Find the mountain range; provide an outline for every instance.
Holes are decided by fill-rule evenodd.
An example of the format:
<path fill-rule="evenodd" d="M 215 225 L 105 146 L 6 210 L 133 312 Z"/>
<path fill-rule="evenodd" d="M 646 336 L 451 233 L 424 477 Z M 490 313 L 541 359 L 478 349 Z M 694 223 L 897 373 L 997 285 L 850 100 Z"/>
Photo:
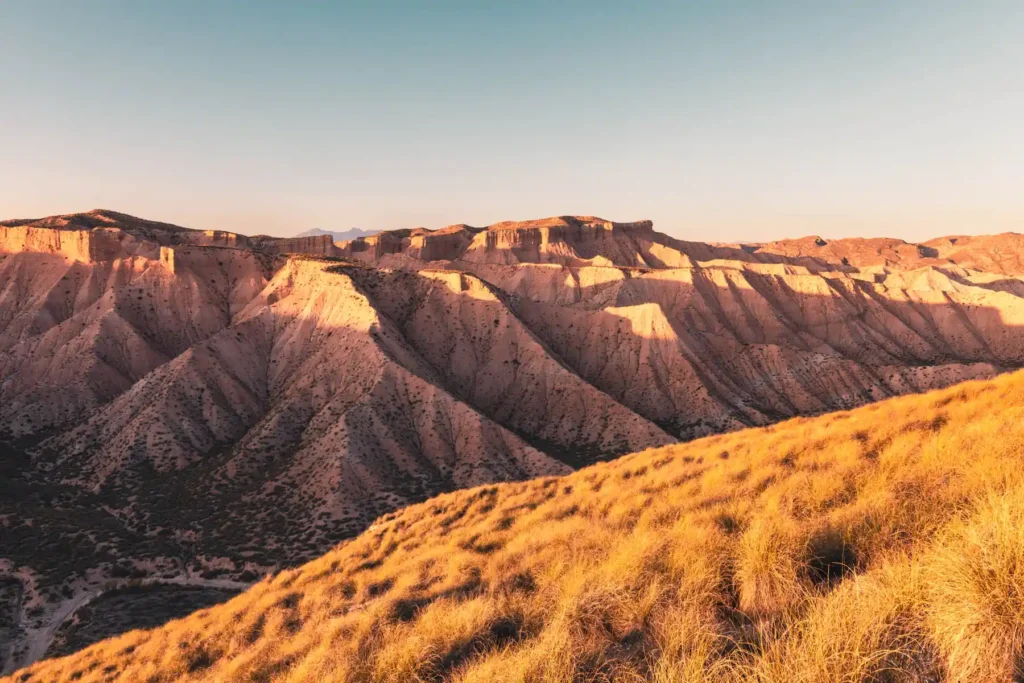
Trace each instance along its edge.
<path fill-rule="evenodd" d="M 312 237 L 328 235 L 335 241 L 346 241 L 371 236 L 379 233 L 381 231 L 373 230 L 364 230 L 357 228 L 353 228 L 343 231 L 337 231 L 325 230 L 318 228 L 314 228 L 296 234 L 295 237 Z"/>
<path fill-rule="evenodd" d="M 825 240 L 817 237 L 758 244 L 684 242 L 657 232 L 649 221 L 623 223 L 573 216 L 491 225 L 390 231 L 343 241 L 326 234 L 279 238 L 193 230 L 99 209 L 81 214 L 0 222 L 0 549 L 0 608 L 12 616 L 0 646 L 8 670 L 90 639 L 66 631 L 84 628 L 81 606 L 112 590 L 142 585 L 234 592 L 265 574 L 317 558 L 340 541 L 362 534 L 378 517 L 441 493 L 498 482 L 552 477 L 633 452 L 985 378 L 1024 366 L 1024 342 L 1015 330 L 1024 320 L 1024 238 L 1016 234 L 944 237 L 918 244 L 892 239 Z"/>

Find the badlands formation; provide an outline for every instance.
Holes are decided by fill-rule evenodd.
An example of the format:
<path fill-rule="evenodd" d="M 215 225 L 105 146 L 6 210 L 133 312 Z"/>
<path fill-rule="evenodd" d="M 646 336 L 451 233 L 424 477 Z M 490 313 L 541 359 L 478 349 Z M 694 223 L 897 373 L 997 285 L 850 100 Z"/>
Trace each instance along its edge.
<path fill-rule="evenodd" d="M 895 240 L 790 240 L 759 245 L 687 243 L 656 232 L 650 222 L 614 223 L 591 217 L 564 217 L 478 228 L 461 224 L 440 230 L 398 230 L 335 244 L 330 234 L 286 239 L 192 230 L 106 211 L 0 223 L 0 611 L 0 654 L 8 671 L 61 648 L 84 618 L 79 607 L 128 582 L 236 590 L 267 571 L 311 559 L 384 514 L 442 492 L 495 482 L 565 474 L 583 465 L 652 447 L 987 377 L 1024 365 L 1024 261 L 1021 235 L 941 238 L 917 245 Z"/>

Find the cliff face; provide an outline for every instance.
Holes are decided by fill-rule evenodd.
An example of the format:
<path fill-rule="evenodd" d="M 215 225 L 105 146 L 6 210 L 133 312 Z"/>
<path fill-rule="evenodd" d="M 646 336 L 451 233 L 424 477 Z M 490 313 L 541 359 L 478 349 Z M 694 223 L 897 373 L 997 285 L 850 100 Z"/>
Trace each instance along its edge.
<path fill-rule="evenodd" d="M 0 253 L 33 253 L 54 254 L 85 263 L 114 260 L 136 255 L 152 256 L 158 247 L 154 244 L 141 241 L 118 229 L 103 228 L 87 230 L 65 230 L 52 228 L 25 226 L 6 227 L 0 226 Z"/>
<path fill-rule="evenodd" d="M 651 222 L 616 223 L 592 217 L 560 217 L 535 221 L 499 223 L 485 228 L 457 225 L 435 231 L 394 231 L 339 244 L 342 256 L 378 266 L 388 255 L 398 255 L 420 261 L 465 261 L 475 263 L 513 264 L 522 263 L 555 263 L 564 265 L 633 266 L 661 266 L 666 264 L 653 253 L 665 249 L 657 242 L 665 237 L 655 233 Z M 688 259 L 677 255 L 668 259 L 670 265 L 689 264 Z"/>
<path fill-rule="evenodd" d="M 224 231 L 212 230 L 207 230 L 203 231 L 189 231 L 180 235 L 179 239 L 183 242 L 200 246 L 214 246 L 232 248 L 245 248 L 251 246 L 251 240 L 246 236 Z"/>
<path fill-rule="evenodd" d="M 447 261 L 499 265 L 548 263 L 575 267 L 604 266 L 652 268 L 684 268 L 715 261 L 800 267 L 815 273 L 842 272 L 869 275 L 871 271 L 908 270 L 930 266 L 940 268 L 957 267 L 994 274 L 1014 276 L 1024 275 L 1024 236 L 1012 233 L 996 235 L 942 237 L 918 244 L 887 238 L 826 240 L 816 236 L 765 243 L 730 244 L 681 241 L 655 231 L 650 221 L 618 223 L 594 217 L 567 216 L 530 221 L 500 223 L 480 229 L 460 224 L 439 230 L 397 230 L 338 244 L 339 256 L 375 265 L 403 265 L 410 261 Z M 445 244 L 433 252 L 424 245 Z"/>
<path fill-rule="evenodd" d="M 0 252 L 9 254 L 26 252 L 57 254 L 73 260 L 90 263 L 134 256 L 160 259 L 160 246 L 187 246 L 250 249 L 275 253 L 302 253 L 324 256 L 338 256 L 330 235 L 296 238 L 249 237 L 231 232 L 216 230 L 192 230 L 169 224 L 150 221 L 106 210 L 98 210 L 85 213 L 34 219 L 0 221 Z"/>
<path fill-rule="evenodd" d="M 315 236 L 288 238 L 272 238 L 263 245 L 268 248 L 279 253 L 301 253 L 322 256 L 339 256 L 339 250 L 334 246 L 333 238 L 329 235 L 317 235 Z"/>
<path fill-rule="evenodd" d="M 338 255 L 344 258 L 373 265 L 379 264 L 384 257 L 391 255 L 399 255 L 421 261 L 452 260 L 459 258 L 472 241 L 474 229 L 463 226 L 453 226 L 442 230 L 434 231 L 419 230 L 411 231 L 407 230 L 386 232 L 373 236 L 337 243 Z"/>
<path fill-rule="evenodd" d="M 24 226 L 16 227 L 0 227 L 0 251 L 7 253 L 29 252 L 59 254 L 75 260 L 91 262 L 91 233 L 87 231 L 65 231 L 43 228 L 36 228 Z"/>

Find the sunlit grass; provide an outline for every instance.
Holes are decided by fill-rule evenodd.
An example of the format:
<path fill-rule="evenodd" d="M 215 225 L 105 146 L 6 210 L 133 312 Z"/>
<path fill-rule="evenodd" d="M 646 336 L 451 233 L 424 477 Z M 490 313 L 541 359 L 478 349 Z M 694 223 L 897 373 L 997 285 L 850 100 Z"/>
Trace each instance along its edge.
<path fill-rule="evenodd" d="M 280 573 L 229 602 L 151 631 L 127 633 L 64 659 L 42 662 L 14 675 L 20 681 L 453 681 L 760 681 L 1009 681 L 1021 676 L 1024 632 L 1024 377 L 1021 373 L 920 396 L 904 397 L 854 410 L 639 453 L 563 477 L 491 486 L 447 494 L 389 515 L 358 537 L 301 568 Z"/>

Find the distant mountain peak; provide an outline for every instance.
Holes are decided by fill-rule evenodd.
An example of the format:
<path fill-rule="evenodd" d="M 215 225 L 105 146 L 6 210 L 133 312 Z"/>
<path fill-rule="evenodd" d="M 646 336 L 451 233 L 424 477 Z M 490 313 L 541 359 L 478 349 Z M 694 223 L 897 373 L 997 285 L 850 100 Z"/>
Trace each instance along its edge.
<path fill-rule="evenodd" d="M 382 231 L 376 230 L 363 230 L 355 227 L 345 231 L 338 231 L 326 230 L 319 228 L 314 228 L 297 234 L 296 237 L 309 237 L 325 235 L 331 235 L 334 241 L 347 241 L 377 234 Z"/>

